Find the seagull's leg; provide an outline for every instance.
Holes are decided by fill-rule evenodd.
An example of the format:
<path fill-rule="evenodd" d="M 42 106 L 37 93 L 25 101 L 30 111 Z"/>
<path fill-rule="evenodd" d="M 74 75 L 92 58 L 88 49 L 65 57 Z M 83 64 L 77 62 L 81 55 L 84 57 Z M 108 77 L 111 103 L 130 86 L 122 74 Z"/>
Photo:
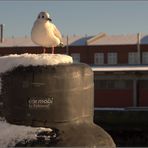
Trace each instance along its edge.
<path fill-rule="evenodd" d="M 43 51 L 43 53 L 46 53 L 46 48 L 44 46 Z"/>
<path fill-rule="evenodd" d="M 54 46 L 52 46 L 52 54 L 54 54 Z"/>

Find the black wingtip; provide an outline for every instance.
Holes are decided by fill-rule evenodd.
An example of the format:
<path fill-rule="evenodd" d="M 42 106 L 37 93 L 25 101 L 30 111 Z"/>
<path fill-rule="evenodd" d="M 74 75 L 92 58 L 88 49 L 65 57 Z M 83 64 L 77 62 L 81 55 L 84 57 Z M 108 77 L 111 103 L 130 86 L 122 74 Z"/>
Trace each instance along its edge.
<path fill-rule="evenodd" d="M 62 47 L 63 49 L 64 45 L 62 42 L 59 44 L 59 47 Z"/>

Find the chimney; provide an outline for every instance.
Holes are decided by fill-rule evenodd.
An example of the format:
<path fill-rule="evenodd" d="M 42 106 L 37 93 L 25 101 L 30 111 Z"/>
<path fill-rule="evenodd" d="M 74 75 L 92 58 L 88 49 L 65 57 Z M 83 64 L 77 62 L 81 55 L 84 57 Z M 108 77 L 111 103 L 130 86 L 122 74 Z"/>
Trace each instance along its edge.
<path fill-rule="evenodd" d="M 4 24 L 0 24 L 0 42 L 3 43 L 4 39 L 3 34 Z"/>

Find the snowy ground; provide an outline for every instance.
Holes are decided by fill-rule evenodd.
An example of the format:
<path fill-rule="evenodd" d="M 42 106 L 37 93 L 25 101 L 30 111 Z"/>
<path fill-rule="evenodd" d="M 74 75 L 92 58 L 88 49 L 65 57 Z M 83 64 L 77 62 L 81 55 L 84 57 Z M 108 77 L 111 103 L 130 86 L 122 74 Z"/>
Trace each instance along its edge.
<path fill-rule="evenodd" d="M 48 131 L 46 130 L 53 131 L 49 128 L 44 128 L 40 127 L 36 128 L 35 127 L 15 125 L 7 123 L 4 119 L 0 118 L 0 146 L 1 148 L 5 148 L 9 146 L 11 147 L 15 146 L 16 143 L 24 139 L 34 139 L 36 134 L 37 133 L 42 130 L 44 130 Z"/>

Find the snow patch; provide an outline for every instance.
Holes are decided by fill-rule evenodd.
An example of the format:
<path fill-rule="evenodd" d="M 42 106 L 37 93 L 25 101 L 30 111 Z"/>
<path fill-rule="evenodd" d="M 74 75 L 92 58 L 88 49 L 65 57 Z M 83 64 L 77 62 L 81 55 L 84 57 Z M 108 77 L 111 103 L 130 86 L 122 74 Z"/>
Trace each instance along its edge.
<path fill-rule="evenodd" d="M 9 71 L 13 70 L 15 67 L 22 66 L 32 66 L 30 65 L 34 66 L 49 65 L 67 64 L 73 63 L 73 60 L 71 56 L 60 54 L 31 54 L 25 53 L 23 54 L 19 54 L 21 55 L 15 54 L 11 54 L 7 56 L 1 56 L 0 59 L 0 74 Z M 2 89 L 1 78 L 0 80 L 0 95 L 1 93 L 1 87 Z"/>
<path fill-rule="evenodd" d="M 0 118 L 0 147 L 3 148 L 10 147 L 14 147 L 16 143 L 24 139 L 29 139 L 27 140 L 31 139 L 30 140 L 35 138 L 36 133 L 40 131 L 41 130 L 47 130 L 45 131 L 49 130 L 51 133 L 52 129 L 49 128 L 35 127 L 16 125 L 11 124 L 7 123 L 4 119 Z"/>
<path fill-rule="evenodd" d="M 0 57 L 0 73 L 3 73 L 9 71 L 18 66 L 28 66 L 33 65 L 31 66 L 48 65 L 53 65 L 64 64 L 68 64 L 73 63 L 73 60 L 71 56 L 60 54 L 30 54 L 27 53 L 23 54 L 19 54 L 21 55 L 16 54 L 12 54 L 7 56 L 4 56 Z"/>

